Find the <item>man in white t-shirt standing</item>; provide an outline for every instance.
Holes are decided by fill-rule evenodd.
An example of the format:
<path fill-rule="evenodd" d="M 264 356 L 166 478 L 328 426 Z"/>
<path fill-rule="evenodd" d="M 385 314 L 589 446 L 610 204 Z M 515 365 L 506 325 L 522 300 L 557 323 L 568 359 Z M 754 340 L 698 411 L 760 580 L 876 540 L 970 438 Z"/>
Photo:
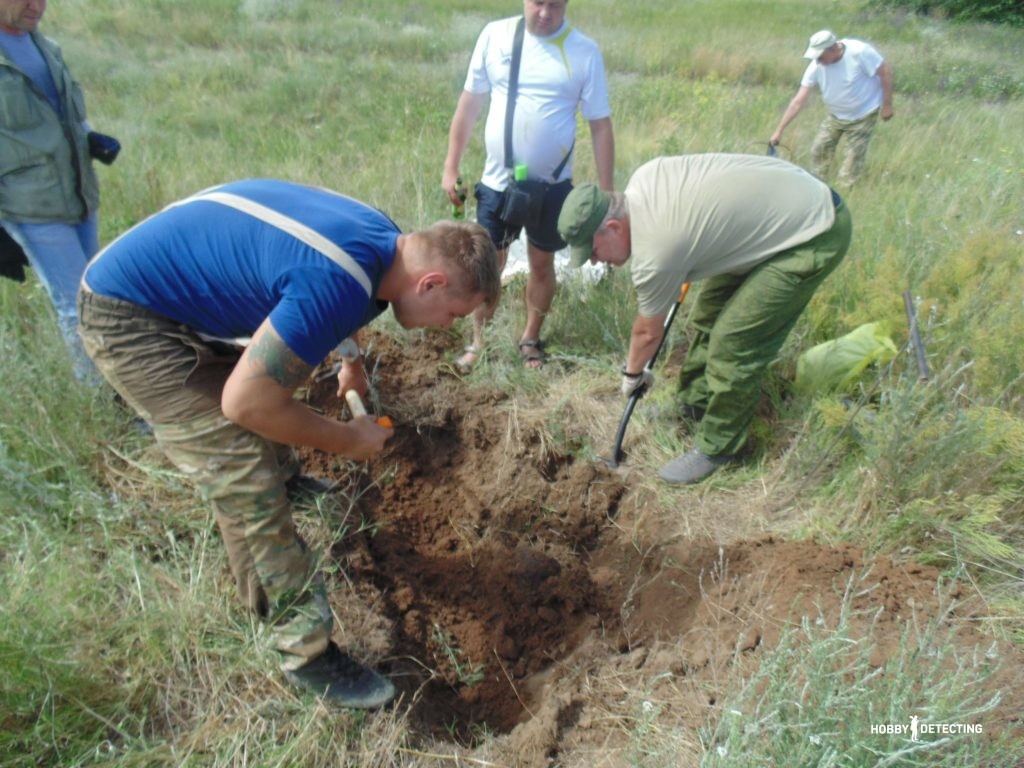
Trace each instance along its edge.
<path fill-rule="evenodd" d="M 622 194 L 604 192 L 589 184 L 578 186 L 566 199 L 558 223 L 560 234 L 572 246 L 571 261 L 577 267 L 588 261 L 622 267 L 629 261 L 638 306 L 622 376 L 622 394 L 628 397 L 653 385 L 654 376 L 646 366 L 664 335 L 664 322 L 684 283 L 701 281 L 701 292 L 689 320 L 695 333 L 679 376 L 681 418 L 692 426 L 695 447 L 664 465 L 658 475 L 668 483 L 696 483 L 736 458 L 744 444 L 760 398 L 760 381 L 820 283 L 839 265 L 850 244 L 853 220 L 845 203 L 826 184 L 798 166 L 778 158 L 737 154 L 699 154 L 651 159 L 633 174 Z"/>
<path fill-rule="evenodd" d="M 811 36 L 804 58 L 811 61 L 804 73 L 800 87 L 788 106 L 770 140 L 771 146 L 778 145 L 785 128 L 803 108 L 813 88 L 820 90 L 827 113 L 812 146 L 812 171 L 825 178 L 841 137 L 846 136 L 845 156 L 838 178 L 839 184 L 852 185 L 862 172 L 869 143 L 879 115 L 884 122 L 892 118 L 892 69 L 877 50 L 865 42 L 848 38 L 840 40 L 829 30 L 822 30 Z"/>
<path fill-rule="evenodd" d="M 455 206 L 462 206 L 458 188 L 461 160 L 488 94 L 491 100 L 485 126 L 486 161 L 481 181 L 475 187 L 478 222 L 488 230 L 499 252 L 499 262 L 503 269 L 510 245 L 524 228 L 509 225 L 499 217 L 503 195 L 517 166 L 525 166 L 528 179 L 547 183 L 539 213 L 525 225 L 528 242 L 529 273 L 525 293 L 527 320 L 518 345 L 525 367 L 538 368 L 545 362 L 540 333 L 556 289 L 554 252 L 566 246 L 557 231 L 557 220 L 563 201 L 572 188 L 572 160 L 575 147 L 577 108 L 589 123 L 600 188 L 613 189 L 614 141 L 603 59 L 597 45 L 565 21 L 567 0 L 524 0 L 524 32 L 511 139 L 513 157 L 506 157 L 505 126 L 513 46 L 519 16 L 492 22 L 481 32 L 472 55 L 464 87 L 451 122 L 448 150 L 441 184 Z M 483 348 L 483 327 L 494 309 L 477 311 L 473 317 L 473 341 L 456 363 L 462 371 L 471 370 Z"/>

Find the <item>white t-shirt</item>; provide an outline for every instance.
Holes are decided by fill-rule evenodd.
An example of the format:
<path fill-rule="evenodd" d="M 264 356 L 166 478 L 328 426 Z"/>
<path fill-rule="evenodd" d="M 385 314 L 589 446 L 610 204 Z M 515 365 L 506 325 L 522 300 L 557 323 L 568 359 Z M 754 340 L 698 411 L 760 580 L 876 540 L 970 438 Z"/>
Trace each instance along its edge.
<path fill-rule="evenodd" d="M 512 135 L 514 159 L 509 165 L 526 163 L 529 177 L 550 182 L 572 178 L 572 157 L 556 180 L 551 175 L 574 145 L 577 106 L 587 121 L 610 117 L 610 110 L 603 59 L 597 45 L 565 22 L 558 32 L 546 37 L 535 37 L 525 30 Z M 505 120 L 512 50 L 518 16 L 489 23 L 481 33 L 472 55 L 464 88 L 473 94 L 490 93 L 490 105 L 485 128 L 486 162 L 482 182 L 499 192 L 507 186 L 509 175 L 505 162 Z"/>
<path fill-rule="evenodd" d="M 884 60 L 880 53 L 867 43 L 853 39 L 844 39 L 840 41 L 845 47 L 844 55 L 839 61 L 826 65 L 813 61 L 807 66 L 801 81 L 802 86 L 819 88 L 827 110 L 839 120 L 856 120 L 879 108 L 883 100 L 881 82 L 876 73 Z"/>
<path fill-rule="evenodd" d="M 806 242 L 831 228 L 836 218 L 829 186 L 803 169 L 782 159 L 759 155 L 712 153 L 656 158 L 636 169 L 624 192 L 628 206 L 631 241 L 630 267 L 641 317 L 663 316 L 677 299 L 683 283 L 727 273 L 744 274 L 759 263 L 783 251 Z"/>

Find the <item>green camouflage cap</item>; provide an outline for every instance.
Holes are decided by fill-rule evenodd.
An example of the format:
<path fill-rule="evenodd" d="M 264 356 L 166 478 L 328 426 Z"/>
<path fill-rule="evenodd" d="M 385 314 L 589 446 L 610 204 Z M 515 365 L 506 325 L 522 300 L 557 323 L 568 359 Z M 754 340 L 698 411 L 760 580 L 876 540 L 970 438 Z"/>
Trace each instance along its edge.
<path fill-rule="evenodd" d="M 593 184 L 585 184 L 573 189 L 565 200 L 558 219 L 558 229 L 561 236 L 571 247 L 570 263 L 575 267 L 580 267 L 591 259 L 593 247 L 593 238 L 607 213 L 611 200 L 611 195 Z"/>

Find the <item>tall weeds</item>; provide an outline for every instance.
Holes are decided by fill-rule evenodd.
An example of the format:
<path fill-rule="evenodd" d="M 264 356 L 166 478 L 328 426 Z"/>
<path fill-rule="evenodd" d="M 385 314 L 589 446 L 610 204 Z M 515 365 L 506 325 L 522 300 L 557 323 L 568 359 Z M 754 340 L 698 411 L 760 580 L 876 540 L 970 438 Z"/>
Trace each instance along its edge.
<path fill-rule="evenodd" d="M 853 597 L 864 585 L 851 579 L 835 627 L 806 616 L 800 626 L 784 632 L 777 647 L 768 653 L 741 691 L 722 703 L 721 717 L 703 732 L 706 753 L 701 766 L 751 767 L 769 765 L 810 766 L 916 766 L 1011 765 L 1010 739 L 987 740 L 973 732 L 936 735 L 927 730 L 931 724 L 956 723 L 984 728 L 985 716 L 998 704 L 999 696 L 986 691 L 985 682 L 999 666 L 995 649 L 981 647 L 967 654 L 958 651 L 941 619 L 923 624 L 909 621 L 896 652 L 881 666 L 871 659 L 877 647 L 870 627 L 864 634 L 854 628 L 855 623 L 872 617 L 860 615 L 852 606 Z M 909 730 L 911 716 L 919 717 L 919 740 L 915 742 Z M 895 725 L 907 728 L 899 733 L 890 727 Z"/>

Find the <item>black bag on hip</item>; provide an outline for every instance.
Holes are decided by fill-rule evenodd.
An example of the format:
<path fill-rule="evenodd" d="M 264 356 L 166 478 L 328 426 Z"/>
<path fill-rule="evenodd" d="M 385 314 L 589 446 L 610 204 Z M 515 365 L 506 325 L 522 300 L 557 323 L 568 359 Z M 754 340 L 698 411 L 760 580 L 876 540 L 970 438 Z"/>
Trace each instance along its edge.
<path fill-rule="evenodd" d="M 503 193 L 497 217 L 509 228 L 516 229 L 538 222 L 541 215 L 545 195 L 549 186 L 546 182 L 535 180 L 525 180 L 519 181 L 511 180 Z"/>

